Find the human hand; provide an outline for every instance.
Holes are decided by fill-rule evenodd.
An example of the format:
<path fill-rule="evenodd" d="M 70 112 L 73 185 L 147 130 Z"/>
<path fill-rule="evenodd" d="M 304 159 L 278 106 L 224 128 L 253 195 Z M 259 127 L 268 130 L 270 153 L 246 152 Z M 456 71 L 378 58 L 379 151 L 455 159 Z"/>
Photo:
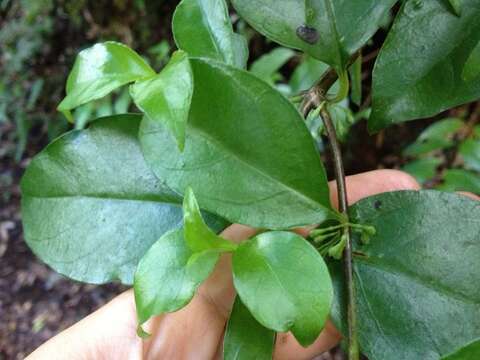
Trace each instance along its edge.
<path fill-rule="evenodd" d="M 29 356 L 27 360 L 60 359 L 78 360 L 103 359 L 196 359 L 221 359 L 223 334 L 235 296 L 230 266 L 230 255 L 223 255 L 212 275 L 200 287 L 191 302 L 178 312 L 161 315 L 152 319 L 143 326 L 152 336 L 144 342 L 136 334 L 137 322 L 133 292 L 130 290 L 120 295 L 95 312 L 47 342 Z M 347 181 L 348 197 L 351 204 L 365 197 L 388 191 L 420 189 L 418 183 L 407 174 L 392 170 L 379 170 L 348 177 Z M 274 360 L 287 359 L 310 359 L 330 349 L 340 341 L 341 335 L 330 322 L 313 345 L 306 348 L 301 347 L 292 335 L 288 333 L 277 335 Z M 239 242 L 254 235 L 256 230 L 240 225 L 232 225 L 223 232 L 222 236 L 235 242 Z M 336 187 L 334 183 L 329 183 L 332 202 L 336 207 Z M 306 235 L 309 231 L 303 228 L 299 233 Z"/>

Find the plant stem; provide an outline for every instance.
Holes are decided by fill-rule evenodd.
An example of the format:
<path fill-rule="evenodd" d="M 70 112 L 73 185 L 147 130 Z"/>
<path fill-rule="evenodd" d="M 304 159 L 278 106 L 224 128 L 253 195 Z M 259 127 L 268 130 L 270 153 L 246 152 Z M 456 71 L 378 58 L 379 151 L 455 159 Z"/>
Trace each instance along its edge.
<path fill-rule="evenodd" d="M 344 259 L 344 269 L 347 292 L 347 307 L 348 329 L 348 360 L 359 360 L 359 349 L 357 335 L 357 324 L 356 303 L 355 284 L 354 286 L 353 271 L 352 246 L 350 232 L 350 227 L 347 227 L 343 230 L 346 237 L 346 243 L 343 255 Z M 323 106 L 320 113 L 325 126 L 330 143 L 333 155 L 335 174 L 337 185 L 337 190 L 339 211 L 347 217 L 348 204 L 347 191 L 341 149 L 337 138 L 335 129 L 327 106 Z"/>
<path fill-rule="evenodd" d="M 346 217 L 346 221 L 348 222 L 347 212 L 348 208 L 348 202 L 346 184 L 342 156 L 334 125 L 331 118 L 326 101 L 328 91 L 338 78 L 337 72 L 333 68 L 324 74 L 317 84 L 304 94 L 304 100 L 302 104 L 301 110 L 305 118 L 311 110 L 315 109 L 319 110 L 322 119 L 324 123 L 331 146 L 333 155 L 339 207 L 339 211 Z M 348 345 L 348 360 L 359 360 L 359 351 L 357 331 L 357 323 L 356 300 L 355 288 L 353 272 L 352 246 L 349 226 L 343 230 L 346 237 L 346 244 L 343 255 L 344 268 L 344 272 L 347 294 Z M 360 53 L 358 52 L 350 58 L 347 68 L 356 61 Z"/>

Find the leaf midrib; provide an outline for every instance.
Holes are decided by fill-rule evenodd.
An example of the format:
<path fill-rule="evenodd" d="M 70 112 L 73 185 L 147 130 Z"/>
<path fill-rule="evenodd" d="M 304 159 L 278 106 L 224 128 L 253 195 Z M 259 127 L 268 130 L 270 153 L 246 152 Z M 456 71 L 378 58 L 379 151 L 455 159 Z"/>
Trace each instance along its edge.
<path fill-rule="evenodd" d="M 205 11 L 203 4 L 199 4 L 200 11 L 202 16 L 202 21 L 206 26 L 209 30 L 208 34 L 210 38 L 211 39 L 216 51 L 220 56 L 226 63 L 229 63 L 229 60 L 227 54 L 225 54 L 223 50 L 220 46 L 217 39 L 214 34 L 213 28 L 210 21 L 210 17 Z M 231 36 L 230 39 L 229 43 L 231 46 Z"/>

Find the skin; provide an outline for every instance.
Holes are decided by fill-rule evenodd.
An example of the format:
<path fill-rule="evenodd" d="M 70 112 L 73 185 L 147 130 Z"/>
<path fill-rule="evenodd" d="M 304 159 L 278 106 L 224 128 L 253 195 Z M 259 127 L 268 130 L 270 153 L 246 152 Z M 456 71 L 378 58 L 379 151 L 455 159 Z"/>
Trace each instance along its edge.
<path fill-rule="evenodd" d="M 30 355 L 27 360 L 43 360 L 68 359 L 72 360 L 101 359 L 196 359 L 221 359 L 222 341 L 225 327 L 235 296 L 230 267 L 231 263 L 229 255 L 224 255 L 213 273 L 199 289 L 192 301 L 180 311 L 152 318 L 144 327 L 152 336 L 146 341 L 139 339 L 136 334 L 137 323 L 133 291 L 127 291 L 87 317 L 48 341 Z M 380 170 L 347 177 L 348 198 L 351 204 L 365 197 L 384 192 L 400 190 L 417 190 L 421 188 L 412 177 L 402 172 L 391 170 Z M 313 345 L 306 348 L 301 347 L 290 333 L 278 334 L 274 354 L 274 360 L 293 359 L 311 359 L 335 346 L 341 340 L 341 335 L 330 322 Z M 256 231 L 245 226 L 235 224 L 225 230 L 221 236 L 237 243 L 254 235 Z M 332 203 L 336 207 L 336 184 L 329 183 Z M 300 229 L 296 231 L 303 235 L 308 234 L 308 229 Z"/>

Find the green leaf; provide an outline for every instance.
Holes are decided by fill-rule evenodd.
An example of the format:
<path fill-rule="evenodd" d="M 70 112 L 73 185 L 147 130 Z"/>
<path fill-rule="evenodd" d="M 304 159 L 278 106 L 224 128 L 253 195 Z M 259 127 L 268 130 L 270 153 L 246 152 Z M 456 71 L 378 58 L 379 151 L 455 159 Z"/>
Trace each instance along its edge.
<path fill-rule="evenodd" d="M 154 76 L 155 72 L 150 67 L 138 54 L 126 46 L 118 42 L 111 42 L 100 43 L 79 53 L 67 81 L 66 90 L 67 95 L 59 105 L 58 110 L 64 112 L 68 111 L 93 100 L 100 99 L 116 89 L 131 82 L 149 77 Z"/>
<path fill-rule="evenodd" d="M 406 156 L 418 156 L 436 150 L 445 149 L 454 145 L 453 137 L 457 131 L 459 131 L 465 123 L 460 119 L 456 118 L 448 118 L 434 123 L 425 129 L 419 136 L 416 141 L 405 149 L 403 153 Z"/>
<path fill-rule="evenodd" d="M 225 360 L 271 360 L 273 356 L 273 349 L 275 337 L 275 333 L 259 324 L 241 301 L 237 295 L 227 326 L 223 346 L 223 354 Z"/>
<path fill-rule="evenodd" d="M 268 53 L 264 55 L 255 61 L 252 65 L 250 71 L 257 76 L 262 79 L 272 84 L 275 82 L 275 75 L 291 58 L 295 56 L 295 52 L 290 49 L 285 48 L 281 47 L 277 47 Z"/>
<path fill-rule="evenodd" d="M 442 358 L 442 360 L 476 360 L 480 359 L 480 340 L 476 340 L 461 348 L 457 350 L 457 351 Z"/>
<path fill-rule="evenodd" d="M 459 148 L 459 153 L 462 157 L 464 162 L 465 168 L 478 171 L 480 172 L 480 139 L 476 140 L 477 139 L 468 139 L 462 143 Z"/>
<path fill-rule="evenodd" d="M 186 128 L 193 90 L 193 76 L 188 56 L 184 51 L 177 51 L 173 55 L 170 61 L 160 74 L 148 79 L 137 82 L 131 86 L 131 94 L 137 107 L 147 115 L 152 121 L 161 122 L 170 130 L 176 139 L 179 149 L 183 150 L 185 142 L 185 134 Z"/>
<path fill-rule="evenodd" d="M 268 328 L 280 332 L 292 331 L 297 340 L 304 346 L 311 344 L 316 340 L 324 326 L 330 311 L 333 294 L 332 286 L 328 270 L 322 258 L 312 245 L 298 235 L 288 232 L 267 232 L 259 235 L 241 244 L 233 255 L 233 267 L 234 285 L 242 301 L 259 323 Z"/>
<path fill-rule="evenodd" d="M 478 78 L 480 77 L 480 41 L 472 51 L 465 64 L 462 73 L 462 77 L 466 82 L 470 82 L 476 80 L 480 81 Z"/>
<path fill-rule="evenodd" d="M 362 98 L 362 65 L 363 59 L 360 55 L 353 64 L 349 70 L 351 79 L 351 96 L 352 102 L 358 106 L 361 106 Z"/>
<path fill-rule="evenodd" d="M 234 244 L 216 235 L 204 222 L 197 202 L 191 188 L 187 188 L 183 204 L 184 220 L 184 231 L 185 241 L 193 252 L 201 252 L 210 250 L 229 251 L 233 251 L 238 247 Z"/>
<path fill-rule="evenodd" d="M 139 260 L 153 243 L 165 232 L 181 227 L 182 221 L 182 198 L 174 193 L 155 177 L 144 161 L 137 138 L 141 117 L 137 115 L 123 115 L 95 120 L 87 130 L 72 131 L 57 139 L 31 161 L 21 182 L 22 196 L 22 214 L 25 238 L 34 253 L 58 272 L 76 280 L 92 283 L 104 283 L 115 279 L 129 285 L 133 280 L 133 273 Z M 226 224 L 210 216 L 207 221 L 218 231 Z"/>
<path fill-rule="evenodd" d="M 178 152 L 163 125 L 144 118 L 140 132 L 141 143 L 147 162 L 159 178 L 166 180 L 167 185 L 179 193 L 184 193 L 187 187 L 191 186 L 203 208 L 222 215 L 233 222 L 266 228 L 285 228 L 320 222 L 326 218 L 336 216 L 330 206 L 328 186 L 324 170 L 311 137 L 300 115 L 290 102 L 268 85 L 251 74 L 217 62 L 199 59 L 191 59 L 195 84 L 187 130 L 187 139 L 184 153 Z"/>
<path fill-rule="evenodd" d="M 477 0 L 463 0 L 461 6 L 461 16 L 454 15 L 440 0 L 422 0 L 420 1 L 405 1 L 385 42 L 377 60 L 373 74 L 373 107 L 369 125 L 370 131 L 377 131 L 392 124 L 419 118 L 430 117 L 452 107 L 478 99 L 480 95 L 480 79 L 467 82 L 462 79 L 462 72 L 467 59 L 480 40 L 480 8 Z"/>
<path fill-rule="evenodd" d="M 445 171 L 443 183 L 437 188 L 444 191 L 465 191 L 474 193 L 480 195 L 480 174 L 473 172 L 465 170 L 459 169 L 450 169 Z"/>
<path fill-rule="evenodd" d="M 364 354 L 371 360 L 403 360 L 420 359 L 437 360 L 480 336 L 480 273 L 477 268 L 480 261 L 480 203 L 463 196 L 435 191 L 400 191 L 377 195 L 360 201 L 350 209 L 351 222 L 375 226 L 376 234 L 371 237 L 369 244 L 362 244 L 356 234 L 354 240 L 354 275 L 357 292 L 357 308 L 360 346 Z M 331 267 L 337 295 L 342 295 L 343 268 L 338 262 Z M 332 317 L 339 326 L 346 315 L 339 306 L 343 302 L 340 297 L 333 308 Z"/>
<path fill-rule="evenodd" d="M 198 287 L 208 276 L 213 270 L 219 258 L 219 253 L 208 253 L 207 257 L 203 256 L 201 277 L 198 272 L 189 270 L 189 261 L 194 253 L 188 247 L 183 236 L 183 231 L 179 229 L 165 234 L 152 246 L 140 261 L 135 273 L 134 288 L 136 307 L 139 326 L 151 317 L 164 313 L 176 311 L 189 303 Z"/>
<path fill-rule="evenodd" d="M 175 41 L 179 49 L 185 50 L 190 56 L 197 57 L 204 57 L 220 61 L 241 68 L 245 68 L 248 58 L 248 49 L 246 39 L 242 36 L 234 32 L 230 20 L 227 6 L 224 0 L 182 0 L 177 6 L 173 18 L 172 28 Z"/>
<path fill-rule="evenodd" d="M 291 77 L 289 84 L 291 88 L 292 93 L 296 94 L 309 89 L 315 84 L 328 69 L 328 65 L 307 55 L 304 58 L 304 59 L 300 65 L 295 69 Z"/>
<path fill-rule="evenodd" d="M 385 15 L 397 0 L 386 0 L 382 1 L 368 0 L 349 1 L 337 0 L 232 0 L 232 4 L 240 15 L 244 19 L 258 31 L 269 38 L 284 46 L 301 50 L 341 71 L 345 69 L 349 56 L 365 44 L 368 40 L 377 30 Z"/>
<path fill-rule="evenodd" d="M 423 184 L 424 183 L 431 179 L 435 176 L 437 172 L 437 168 L 442 162 L 440 159 L 432 157 L 429 157 L 413 161 L 412 161 L 403 166 L 402 170 L 406 172 L 415 177 L 418 182 Z"/>

